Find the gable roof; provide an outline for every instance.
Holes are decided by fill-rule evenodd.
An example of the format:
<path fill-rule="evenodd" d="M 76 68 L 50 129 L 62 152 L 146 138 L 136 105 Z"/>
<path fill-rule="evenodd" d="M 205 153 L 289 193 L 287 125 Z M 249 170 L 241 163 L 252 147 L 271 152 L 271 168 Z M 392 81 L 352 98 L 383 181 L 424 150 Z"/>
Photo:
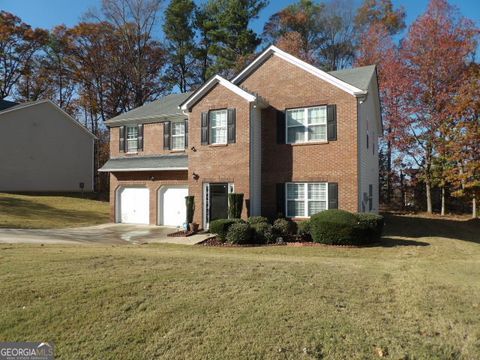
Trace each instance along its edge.
<path fill-rule="evenodd" d="M 277 56 L 294 65 L 341 89 L 354 96 L 361 96 L 366 95 L 367 91 L 359 88 L 343 80 L 315 67 L 296 57 L 290 54 L 289 54 L 273 45 L 271 45 L 266 49 L 251 63 L 236 76 L 232 79 L 232 83 L 238 85 L 246 78 L 266 61 L 270 56 Z"/>
<path fill-rule="evenodd" d="M 219 75 L 215 75 L 203 85 L 189 96 L 179 107 L 183 110 L 187 110 L 217 84 L 219 84 L 225 87 L 236 94 L 244 98 L 246 101 L 251 102 L 255 101 L 258 98 L 254 95 L 249 93 L 243 89 L 229 81 Z"/>
<path fill-rule="evenodd" d="M 0 111 L 7 109 L 14 106 L 18 105 L 18 103 L 6 100 L 0 100 Z"/>
<path fill-rule="evenodd" d="M 132 121 L 138 121 L 143 122 L 146 120 L 158 120 L 163 118 L 180 117 L 184 118 L 185 116 L 178 106 L 193 93 L 189 92 L 186 93 L 171 94 L 162 98 L 143 105 L 130 111 L 126 112 L 106 121 L 105 124 L 109 126 L 121 125 L 125 123 L 132 123 Z"/>
<path fill-rule="evenodd" d="M 6 109 L 0 111 L 0 117 L 8 113 L 14 112 L 28 107 L 35 106 L 42 104 L 47 104 L 63 114 L 67 118 L 73 122 L 79 128 L 95 139 L 98 139 L 93 133 L 67 113 L 57 105 L 50 100 L 46 99 L 47 100 L 41 100 L 22 103 L 13 106 Z"/>
<path fill-rule="evenodd" d="M 368 66 L 358 67 L 354 68 L 338 70 L 329 72 L 329 74 L 341 80 L 358 88 L 362 90 L 367 91 L 371 80 L 375 74 L 376 70 L 376 65 L 370 65 Z"/>

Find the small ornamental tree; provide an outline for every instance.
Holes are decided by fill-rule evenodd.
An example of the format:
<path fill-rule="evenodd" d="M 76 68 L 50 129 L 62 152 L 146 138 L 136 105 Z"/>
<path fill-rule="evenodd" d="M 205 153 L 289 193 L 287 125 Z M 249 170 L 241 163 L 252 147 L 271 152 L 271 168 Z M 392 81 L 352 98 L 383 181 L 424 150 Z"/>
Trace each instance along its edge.
<path fill-rule="evenodd" d="M 232 193 L 228 194 L 228 218 L 231 219 L 241 218 L 241 216 L 243 208 L 243 202 L 244 194 L 242 193 Z"/>

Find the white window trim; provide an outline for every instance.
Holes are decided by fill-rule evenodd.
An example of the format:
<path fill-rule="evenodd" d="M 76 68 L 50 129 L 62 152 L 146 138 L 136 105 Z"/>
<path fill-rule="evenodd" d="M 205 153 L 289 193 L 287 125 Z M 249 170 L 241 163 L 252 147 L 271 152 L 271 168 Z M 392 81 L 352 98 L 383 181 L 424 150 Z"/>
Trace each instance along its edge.
<path fill-rule="evenodd" d="M 311 217 L 309 216 L 308 215 L 308 201 L 309 203 L 308 194 L 308 185 L 311 184 L 325 184 L 326 186 L 326 195 L 325 199 L 326 205 L 326 209 L 324 210 L 328 210 L 329 206 L 328 187 L 328 182 L 289 182 L 285 184 L 284 190 L 285 194 L 285 212 L 287 217 L 290 218 L 299 218 L 297 219 L 305 218 L 307 219 Z M 304 198 L 303 200 L 305 204 L 304 208 L 305 214 L 304 212 L 304 216 L 291 216 L 288 212 L 288 200 L 295 201 L 288 198 L 288 191 L 287 189 L 289 184 L 300 184 L 304 185 Z M 317 200 L 311 200 L 314 201 L 319 201 Z"/>
<path fill-rule="evenodd" d="M 209 138 L 212 139 L 212 134 L 214 130 L 221 129 L 225 129 L 225 134 L 226 134 L 224 142 L 212 142 L 209 144 L 214 145 L 223 145 L 228 143 L 228 113 L 227 109 L 217 109 L 219 110 L 214 110 L 210 111 L 208 115 L 209 117 Z M 219 113 L 220 112 L 224 112 L 226 121 L 224 126 L 214 126 L 216 127 L 211 126 L 211 117 L 210 119 L 211 114 L 215 113 Z"/>
<path fill-rule="evenodd" d="M 137 126 L 126 126 L 125 131 L 126 132 L 125 137 L 127 151 L 125 152 L 130 153 L 136 153 L 138 152 L 138 134 L 139 134 Z M 137 134 L 137 136 L 134 138 L 129 139 L 129 133 L 128 135 L 129 129 L 133 129 L 131 128 L 136 128 Z M 130 141 L 135 141 L 136 145 L 134 149 L 130 149 L 129 142 Z"/>
<path fill-rule="evenodd" d="M 315 106 L 302 108 L 298 108 L 286 109 L 285 114 L 285 138 L 287 144 L 294 144 L 315 143 L 328 142 L 328 128 L 327 109 L 327 105 L 322 105 L 320 106 Z M 288 132 L 289 128 L 301 127 L 297 125 L 291 126 L 288 125 L 288 111 L 297 111 L 302 109 L 304 112 L 304 120 L 305 124 L 304 125 L 305 130 L 304 133 L 304 141 L 298 141 L 290 142 L 288 136 Z M 312 109 L 317 109 L 325 108 L 325 124 L 320 123 L 318 124 L 308 124 L 308 111 Z M 309 140 L 308 138 L 309 130 L 310 126 L 325 126 L 325 139 L 319 139 Z"/>
<path fill-rule="evenodd" d="M 184 150 L 185 148 L 185 123 L 181 123 L 182 132 L 183 133 L 174 135 L 173 133 L 173 129 L 175 125 L 179 123 L 180 122 L 176 122 L 171 124 L 171 135 L 172 139 L 171 142 L 172 146 L 172 150 Z M 183 138 L 183 146 L 177 147 L 174 146 L 175 141 L 174 143 L 173 139 L 175 138 Z"/>

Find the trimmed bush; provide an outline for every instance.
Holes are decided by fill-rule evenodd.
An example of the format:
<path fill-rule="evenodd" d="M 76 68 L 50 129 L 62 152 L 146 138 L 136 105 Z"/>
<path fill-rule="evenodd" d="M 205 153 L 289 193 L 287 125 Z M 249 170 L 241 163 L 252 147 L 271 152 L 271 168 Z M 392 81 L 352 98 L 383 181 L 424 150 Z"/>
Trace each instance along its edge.
<path fill-rule="evenodd" d="M 297 231 L 297 224 L 284 218 L 279 218 L 274 221 L 273 226 L 273 231 L 276 235 L 286 237 L 295 234 Z"/>
<path fill-rule="evenodd" d="M 266 217 L 260 216 L 252 216 L 247 219 L 247 223 L 248 223 L 251 225 L 262 223 L 264 223 L 268 224 L 268 220 Z"/>
<path fill-rule="evenodd" d="M 362 235 L 364 242 L 376 242 L 380 241 L 382 235 L 384 224 L 384 217 L 379 215 L 367 213 L 358 213 L 357 216 L 358 222 L 361 229 Z"/>
<path fill-rule="evenodd" d="M 231 219 L 240 219 L 241 217 L 242 212 L 243 208 L 243 200 L 244 194 L 242 193 L 229 193 L 228 196 L 228 218 Z"/>
<path fill-rule="evenodd" d="M 185 197 L 186 203 L 186 223 L 188 224 L 193 223 L 194 212 L 195 210 L 194 196 L 187 196 Z"/>
<path fill-rule="evenodd" d="M 297 234 L 302 237 L 302 241 L 312 241 L 311 234 L 311 225 L 310 220 L 306 220 L 299 222 L 297 225 Z"/>
<path fill-rule="evenodd" d="M 265 222 L 259 222 L 257 223 L 251 224 L 251 228 L 253 229 L 254 233 L 254 242 L 258 244 L 265 244 L 270 243 L 274 241 L 274 236 L 271 225 Z"/>
<path fill-rule="evenodd" d="M 243 223 L 243 220 L 239 219 L 220 219 L 210 222 L 209 231 L 214 234 L 215 234 L 219 237 L 221 241 L 225 242 L 228 231 L 231 226 L 236 223 Z"/>
<path fill-rule="evenodd" d="M 297 234 L 302 236 L 306 235 L 310 235 L 311 231 L 311 225 L 309 220 L 305 220 L 300 222 L 297 224 Z"/>
<path fill-rule="evenodd" d="M 335 245 L 357 245 L 362 243 L 363 238 L 359 233 L 360 227 L 358 224 L 358 219 L 356 215 L 344 210 L 331 209 L 313 215 L 310 220 L 311 235 L 314 242 Z"/>
<path fill-rule="evenodd" d="M 228 232 L 226 237 L 226 241 L 233 244 L 245 244 L 252 243 L 253 237 L 253 229 L 246 223 L 238 222 L 233 224 L 229 227 Z"/>

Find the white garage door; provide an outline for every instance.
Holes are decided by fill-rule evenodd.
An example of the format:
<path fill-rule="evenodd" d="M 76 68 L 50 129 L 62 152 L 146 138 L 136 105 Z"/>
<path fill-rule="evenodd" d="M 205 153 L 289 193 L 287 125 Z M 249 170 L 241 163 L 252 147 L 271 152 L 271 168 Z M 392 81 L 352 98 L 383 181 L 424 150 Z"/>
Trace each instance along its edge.
<path fill-rule="evenodd" d="M 188 194 L 188 188 L 185 186 L 173 186 L 171 187 L 165 187 L 161 189 L 159 193 L 160 199 L 159 203 L 161 208 L 160 214 L 161 212 L 160 224 L 167 226 L 182 226 L 186 219 L 186 213 L 185 198 Z"/>
<path fill-rule="evenodd" d="M 120 189 L 119 201 L 120 223 L 139 224 L 149 224 L 149 189 L 145 188 L 129 188 Z"/>

